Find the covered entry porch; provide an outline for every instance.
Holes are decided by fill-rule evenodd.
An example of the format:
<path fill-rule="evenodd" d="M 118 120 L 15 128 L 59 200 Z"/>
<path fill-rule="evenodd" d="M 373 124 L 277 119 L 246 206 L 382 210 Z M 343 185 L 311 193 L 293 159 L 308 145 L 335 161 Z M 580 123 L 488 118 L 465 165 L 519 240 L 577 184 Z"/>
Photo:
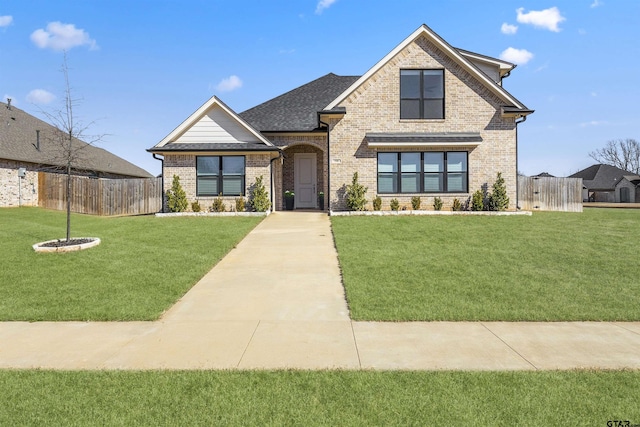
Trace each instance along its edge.
<path fill-rule="evenodd" d="M 327 210 L 327 203 L 323 196 L 328 193 L 327 184 L 328 169 L 324 151 L 317 146 L 305 143 L 293 143 L 283 148 L 283 155 L 282 160 L 275 170 L 276 182 L 276 203 L 275 210 L 286 210 L 287 206 L 285 194 L 289 192 L 293 193 L 293 203 L 291 207 L 295 210 Z"/>

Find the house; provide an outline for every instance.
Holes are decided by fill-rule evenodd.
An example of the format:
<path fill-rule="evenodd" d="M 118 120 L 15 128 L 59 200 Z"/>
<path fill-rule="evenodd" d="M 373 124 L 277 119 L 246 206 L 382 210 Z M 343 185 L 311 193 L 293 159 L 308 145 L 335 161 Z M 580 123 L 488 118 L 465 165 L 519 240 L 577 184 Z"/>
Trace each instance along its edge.
<path fill-rule="evenodd" d="M 275 210 L 284 209 L 284 191 L 294 191 L 296 209 L 318 209 L 318 192 L 326 194 L 328 210 L 346 210 L 345 191 L 357 171 L 360 183 L 367 187 L 368 209 L 372 209 L 371 201 L 377 194 L 383 199 L 383 209 L 389 209 L 390 200 L 397 198 L 401 204 L 410 206 L 411 196 L 422 196 L 424 206 L 431 206 L 434 197 L 440 197 L 448 208 L 456 198 L 464 202 L 475 191 L 494 182 L 499 171 L 504 177 L 511 209 L 515 209 L 517 196 L 517 125 L 533 112 L 503 88 L 502 82 L 516 66 L 502 60 L 453 47 L 424 24 L 361 76 L 341 76 L 329 74 L 238 114 L 216 97 L 210 99 L 149 151 L 163 161 L 164 190 L 170 189 L 172 175 L 179 175 L 189 201 L 198 200 L 207 207 L 215 196 L 222 195 L 228 207 L 237 196 L 248 196 L 257 176 L 263 176 Z"/>
<path fill-rule="evenodd" d="M 582 178 L 583 182 L 583 201 L 588 202 L 623 203 L 640 203 L 640 176 L 616 167 L 604 164 L 595 164 L 570 176 L 570 178 Z"/>
<path fill-rule="evenodd" d="M 543 172 L 538 174 L 533 176 L 533 177 L 542 178 L 554 178 L 555 176 L 547 172 Z"/>
<path fill-rule="evenodd" d="M 59 132 L 56 128 L 12 105 L 9 100 L 8 104 L 0 102 L 0 207 L 17 206 L 37 206 L 39 190 L 38 185 L 38 172 L 65 172 L 66 161 Z M 74 153 L 73 174 L 97 177 L 114 178 L 148 178 L 153 176 L 146 171 L 103 149 L 91 145 L 74 138 L 72 152 Z"/>

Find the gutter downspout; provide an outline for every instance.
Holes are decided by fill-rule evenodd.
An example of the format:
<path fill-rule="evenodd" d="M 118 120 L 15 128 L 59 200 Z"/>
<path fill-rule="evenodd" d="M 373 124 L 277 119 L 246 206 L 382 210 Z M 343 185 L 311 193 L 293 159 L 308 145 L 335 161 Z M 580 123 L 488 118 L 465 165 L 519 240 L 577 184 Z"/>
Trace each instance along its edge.
<path fill-rule="evenodd" d="M 330 142 L 330 128 L 328 123 L 324 122 L 318 117 L 319 124 L 326 126 L 327 134 L 327 166 L 328 170 L 327 181 L 327 193 L 325 199 L 326 204 L 327 202 L 327 210 L 328 210 L 327 214 L 330 215 L 331 209 L 331 169 Z"/>
<path fill-rule="evenodd" d="M 275 201 L 276 201 L 274 189 L 275 184 L 274 183 L 274 175 L 273 163 L 275 160 L 279 160 L 282 159 L 283 155 L 282 151 L 280 149 L 278 153 L 278 157 L 271 159 L 270 164 L 270 188 L 272 203 L 272 212 L 276 212 L 276 206 Z"/>
<path fill-rule="evenodd" d="M 516 152 L 516 210 L 520 209 L 519 197 L 518 168 L 518 124 L 525 122 L 528 116 L 524 115 L 523 116 L 517 117 L 515 121 L 516 129 L 515 127 L 516 139 L 516 148 L 515 146 Z"/>
<path fill-rule="evenodd" d="M 157 160 L 161 161 L 161 171 L 162 171 L 161 175 L 161 179 L 162 199 L 162 212 L 164 212 L 164 193 L 165 195 L 164 188 L 164 158 L 162 158 L 156 157 L 158 153 L 152 153 L 153 158 Z"/>

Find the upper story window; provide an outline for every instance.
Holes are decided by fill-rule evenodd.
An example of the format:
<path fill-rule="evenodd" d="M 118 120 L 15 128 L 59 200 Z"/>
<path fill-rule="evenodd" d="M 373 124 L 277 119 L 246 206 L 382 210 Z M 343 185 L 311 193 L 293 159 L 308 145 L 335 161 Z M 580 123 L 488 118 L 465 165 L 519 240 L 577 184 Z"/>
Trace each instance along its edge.
<path fill-rule="evenodd" d="M 400 70 L 400 119 L 444 119 L 444 70 L 441 69 L 437 70 Z"/>
<path fill-rule="evenodd" d="M 197 196 L 217 196 L 220 194 L 227 196 L 239 196 L 244 195 L 245 181 L 245 156 L 198 156 L 196 159 L 196 173 L 197 181 L 196 190 Z"/>

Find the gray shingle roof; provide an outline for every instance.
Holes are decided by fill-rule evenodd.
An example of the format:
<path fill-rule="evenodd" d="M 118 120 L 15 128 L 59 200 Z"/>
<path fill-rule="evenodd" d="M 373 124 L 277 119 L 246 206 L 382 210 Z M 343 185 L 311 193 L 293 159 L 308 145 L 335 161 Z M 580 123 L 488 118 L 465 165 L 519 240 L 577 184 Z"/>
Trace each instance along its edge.
<path fill-rule="evenodd" d="M 5 159 L 41 165 L 43 169 L 64 166 L 66 162 L 61 148 L 56 138 L 56 128 L 12 105 L 10 110 L 5 103 L 0 102 L 0 159 Z M 77 151 L 77 159 L 74 163 L 74 168 L 79 170 L 117 175 L 125 177 L 139 177 L 148 178 L 154 176 L 143 169 L 105 150 L 76 139 L 73 139 L 74 152 Z M 36 149 L 36 130 L 40 130 L 40 150 Z"/>
<path fill-rule="evenodd" d="M 262 132 L 273 131 L 309 131 L 314 129 L 318 126 L 317 113 L 329 104 L 359 78 L 359 76 L 340 76 L 330 73 L 311 82 L 294 89 L 284 94 L 258 105 L 239 114 L 245 120 L 258 130 Z"/>
<path fill-rule="evenodd" d="M 569 178 L 582 178 L 584 187 L 590 190 L 613 191 L 620 180 L 626 175 L 633 175 L 633 174 L 613 166 L 602 164 L 597 164 L 589 167 L 569 176 Z"/>

